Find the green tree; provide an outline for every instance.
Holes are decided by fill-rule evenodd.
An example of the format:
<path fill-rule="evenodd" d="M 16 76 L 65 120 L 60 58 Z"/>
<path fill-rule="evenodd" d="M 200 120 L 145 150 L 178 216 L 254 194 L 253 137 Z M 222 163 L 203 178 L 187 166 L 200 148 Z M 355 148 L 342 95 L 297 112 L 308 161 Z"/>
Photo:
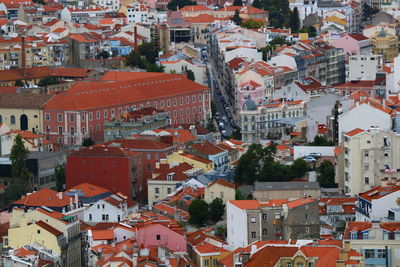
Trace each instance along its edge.
<path fill-rule="evenodd" d="M 310 146 L 334 146 L 334 143 L 326 138 L 322 136 L 316 135 L 314 139 L 314 141 L 309 143 Z"/>
<path fill-rule="evenodd" d="M 9 157 L 11 161 L 12 179 L 9 185 L 5 191 L 5 199 L 6 203 L 10 203 L 16 200 L 20 199 L 21 196 L 25 194 L 32 189 L 33 185 L 31 180 L 32 176 L 27 169 L 26 165 L 26 161 L 29 155 L 29 151 L 25 147 L 21 136 L 17 135 L 14 140 L 14 143 L 11 149 L 11 152 Z"/>
<path fill-rule="evenodd" d="M 274 52 L 274 47 L 270 45 L 268 45 L 264 47 L 259 49 L 260 51 L 261 53 L 262 51 L 262 56 L 264 61 L 268 61 L 268 57 Z"/>
<path fill-rule="evenodd" d="M 56 189 L 58 192 L 64 191 L 64 187 L 66 180 L 65 166 L 61 164 L 60 164 L 55 167 Z"/>
<path fill-rule="evenodd" d="M 233 2 L 233 6 L 243 6 L 243 4 L 242 0 L 234 0 Z"/>
<path fill-rule="evenodd" d="M 294 178 L 300 178 L 304 176 L 309 170 L 309 167 L 307 162 L 301 158 L 297 158 L 291 165 L 291 169 L 293 177 Z"/>
<path fill-rule="evenodd" d="M 321 187 L 333 187 L 335 184 L 335 172 L 333 164 L 328 160 L 324 160 L 321 164 L 321 165 L 316 168 L 317 177 L 317 181 L 318 181 Z"/>
<path fill-rule="evenodd" d="M 257 29 L 261 28 L 264 24 L 262 21 L 258 21 L 251 19 L 247 19 L 249 20 L 246 20 L 241 23 L 241 27 L 251 29 Z"/>
<path fill-rule="evenodd" d="M 259 0 L 254 0 L 252 5 L 253 7 L 261 9 L 262 7 L 261 1 Z"/>
<path fill-rule="evenodd" d="M 155 63 L 155 60 L 158 56 L 158 52 L 156 49 L 156 48 L 153 43 L 147 42 L 145 42 L 138 46 L 138 51 L 141 56 L 144 56 L 149 63 Z"/>
<path fill-rule="evenodd" d="M 149 72 L 164 72 L 165 68 L 163 65 L 159 65 L 151 63 L 146 63 L 145 66 L 146 71 Z"/>
<path fill-rule="evenodd" d="M 227 236 L 227 228 L 222 226 L 223 225 L 219 225 L 217 226 L 217 230 L 216 234 L 220 236 L 223 239 L 221 240 L 225 240 Z"/>
<path fill-rule="evenodd" d="M 167 8 L 170 10 L 175 11 L 188 5 L 196 5 L 196 2 L 189 0 L 173 0 L 167 4 Z"/>
<path fill-rule="evenodd" d="M 43 78 L 39 80 L 38 85 L 39 86 L 43 87 L 46 86 L 55 84 L 59 84 L 60 83 L 58 79 L 56 79 L 58 78 L 53 76 L 50 76 Z"/>
<path fill-rule="evenodd" d="M 271 12 L 270 11 L 269 17 L 269 21 L 271 26 L 275 28 L 283 28 L 284 25 L 286 21 L 286 17 L 280 12 L 275 10 Z"/>
<path fill-rule="evenodd" d="M 143 69 L 145 68 L 145 66 L 146 60 L 142 57 L 138 51 L 131 51 L 131 53 L 127 56 L 126 60 L 126 64 L 129 66 L 136 67 Z"/>
<path fill-rule="evenodd" d="M 22 178 L 26 178 L 28 174 L 28 171 L 26 167 L 26 159 L 28 158 L 29 154 L 29 150 L 25 147 L 21 136 L 19 134 L 14 138 L 14 143 L 11 149 L 10 157 L 9 157 L 11 161 L 12 177 L 14 178 L 18 177 Z"/>
<path fill-rule="evenodd" d="M 246 197 L 237 187 L 235 190 L 235 200 L 252 200 L 253 198 L 252 194 L 248 194 Z"/>
<path fill-rule="evenodd" d="M 217 106 L 214 100 L 211 100 L 211 106 L 212 116 L 216 116 L 215 115 L 217 112 Z"/>
<path fill-rule="evenodd" d="M 15 86 L 20 87 L 24 87 L 25 86 L 24 82 L 23 82 L 20 80 L 16 80 L 15 82 Z"/>
<path fill-rule="evenodd" d="M 290 20 L 290 24 L 291 32 L 294 33 L 298 33 L 300 28 L 300 22 L 299 15 L 297 7 L 296 6 L 292 12 L 291 11 Z"/>
<path fill-rule="evenodd" d="M 224 204 L 222 199 L 220 198 L 216 198 L 210 203 L 209 208 L 209 218 L 215 223 L 219 221 L 223 215 L 225 211 L 225 204 Z"/>
<path fill-rule="evenodd" d="M 97 55 L 97 58 L 101 59 L 99 58 L 107 59 L 111 56 L 109 52 L 105 50 L 100 51 Z"/>
<path fill-rule="evenodd" d="M 249 147 L 247 152 L 241 156 L 238 162 L 235 173 L 234 181 L 241 184 L 253 184 L 257 179 L 259 175 L 261 170 L 260 161 L 263 159 L 264 153 L 263 147 L 259 144 L 253 144 L 249 146 Z"/>
<path fill-rule="evenodd" d="M 207 122 L 207 126 L 206 127 L 209 131 L 213 132 L 217 130 L 216 129 L 214 122 L 212 118 L 209 118 Z"/>
<path fill-rule="evenodd" d="M 195 81 L 195 75 L 193 71 L 191 70 L 186 70 L 187 78 L 192 81 Z"/>
<path fill-rule="evenodd" d="M 281 46 L 285 44 L 287 44 L 285 37 L 275 37 L 269 44 L 275 48 L 277 45 Z"/>
<path fill-rule="evenodd" d="M 230 19 L 237 25 L 241 25 L 241 24 L 243 20 L 240 16 L 240 13 L 238 9 L 236 9 L 235 12 L 234 16 Z"/>
<path fill-rule="evenodd" d="M 82 146 L 87 147 L 91 146 L 95 144 L 92 138 L 91 137 L 87 137 L 86 139 L 85 137 L 82 143 Z"/>
<path fill-rule="evenodd" d="M 190 217 L 189 222 L 192 224 L 198 225 L 199 226 L 203 226 L 206 221 L 207 221 L 208 217 L 209 208 L 207 203 L 203 200 L 199 199 L 194 199 L 189 206 L 188 210 Z"/>
<path fill-rule="evenodd" d="M 365 2 L 364 2 L 362 6 L 362 20 L 365 22 L 369 21 L 372 17 L 375 14 L 379 12 L 379 9 L 375 8 L 373 8 Z"/>

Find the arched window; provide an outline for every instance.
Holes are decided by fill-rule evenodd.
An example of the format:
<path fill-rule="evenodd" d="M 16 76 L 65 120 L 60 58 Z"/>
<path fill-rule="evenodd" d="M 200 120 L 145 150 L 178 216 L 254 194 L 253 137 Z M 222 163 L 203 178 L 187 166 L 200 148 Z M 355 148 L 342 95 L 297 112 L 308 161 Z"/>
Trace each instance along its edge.
<path fill-rule="evenodd" d="M 13 115 L 11 115 L 10 122 L 11 124 L 15 124 L 15 116 Z"/>
<path fill-rule="evenodd" d="M 244 122 L 247 122 L 248 121 L 247 116 L 244 116 Z"/>
<path fill-rule="evenodd" d="M 252 116 L 252 122 L 255 122 L 255 116 Z"/>

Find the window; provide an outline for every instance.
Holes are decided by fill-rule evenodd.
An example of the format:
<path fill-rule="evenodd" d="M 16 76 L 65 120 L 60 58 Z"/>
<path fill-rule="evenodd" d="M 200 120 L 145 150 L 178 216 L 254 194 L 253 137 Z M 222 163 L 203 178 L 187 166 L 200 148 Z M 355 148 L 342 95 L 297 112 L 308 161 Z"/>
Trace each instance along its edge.
<path fill-rule="evenodd" d="M 369 165 L 370 164 L 366 163 L 364 165 L 364 170 L 367 171 L 369 170 Z"/>
<path fill-rule="evenodd" d="M 177 116 L 177 111 L 175 109 L 173 112 L 174 116 L 175 119 Z"/>
<path fill-rule="evenodd" d="M 251 238 L 256 238 L 256 232 L 251 232 Z"/>
<path fill-rule="evenodd" d="M 254 223 L 256 222 L 256 218 L 255 217 L 251 217 L 251 222 Z"/>
<path fill-rule="evenodd" d="M 186 96 L 186 104 L 189 104 L 190 102 L 190 97 L 188 96 Z"/>
<path fill-rule="evenodd" d="M 192 103 L 195 103 L 196 101 L 196 96 L 194 94 L 192 97 Z"/>
<path fill-rule="evenodd" d="M 196 107 L 193 107 L 193 112 L 192 110 L 193 114 L 196 114 Z"/>
<path fill-rule="evenodd" d="M 89 112 L 89 121 L 92 121 L 93 119 L 93 113 L 91 112 Z"/>
<path fill-rule="evenodd" d="M 167 188 L 167 194 L 171 194 L 172 190 L 171 188 Z"/>
<path fill-rule="evenodd" d="M 157 235 L 156 236 L 156 240 L 161 240 L 161 236 L 159 234 Z"/>
<path fill-rule="evenodd" d="M 364 151 L 364 156 L 367 157 L 369 157 L 369 151 L 367 150 Z"/>
<path fill-rule="evenodd" d="M 384 156 L 387 157 L 389 156 L 389 151 L 387 150 L 384 151 Z"/>
<path fill-rule="evenodd" d="M 190 108 L 186 108 L 186 115 L 190 115 Z"/>
<path fill-rule="evenodd" d="M 267 214 L 262 214 L 262 218 L 263 220 L 267 220 Z"/>
<path fill-rule="evenodd" d="M 111 116 L 114 117 L 115 115 L 115 109 L 111 109 Z"/>
<path fill-rule="evenodd" d="M 96 114 L 96 119 L 99 120 L 100 118 L 100 111 L 97 111 Z"/>
<path fill-rule="evenodd" d="M 74 127 L 70 127 L 70 134 L 73 135 L 75 134 L 75 131 Z"/>
<path fill-rule="evenodd" d="M 358 239 L 357 236 L 357 232 L 351 232 L 350 237 L 351 240 L 357 240 Z"/>
<path fill-rule="evenodd" d="M 151 171 L 151 165 L 150 164 L 146 164 L 146 167 L 147 171 Z"/>
<path fill-rule="evenodd" d="M 216 258 L 213 259 L 213 264 L 214 266 L 218 266 L 218 259 Z"/>
<path fill-rule="evenodd" d="M 209 260 L 207 259 L 204 260 L 204 265 L 207 266 L 209 266 Z"/>
<path fill-rule="evenodd" d="M 104 118 L 108 118 L 108 110 L 104 110 Z"/>
<path fill-rule="evenodd" d="M 173 102 L 174 106 L 177 106 L 177 99 L 175 99 L 177 98 L 173 99 Z"/>
<path fill-rule="evenodd" d="M 58 128 L 58 133 L 61 135 L 63 132 L 63 128 L 64 127 L 60 126 Z"/>
<path fill-rule="evenodd" d="M 220 198 L 223 199 L 224 199 L 224 192 L 220 192 Z"/>
<path fill-rule="evenodd" d="M 179 101 L 181 106 L 182 104 L 183 106 L 183 97 L 180 97 Z"/>
<path fill-rule="evenodd" d="M 374 249 L 365 249 L 365 258 L 372 258 L 376 257 L 374 255 Z"/>
<path fill-rule="evenodd" d="M 121 115 L 122 113 L 122 107 L 118 108 L 118 114 Z"/>
<path fill-rule="evenodd" d="M 74 122 L 75 118 L 74 114 L 70 114 L 69 118 L 70 122 Z"/>
<path fill-rule="evenodd" d="M 364 179 L 364 183 L 368 185 L 369 183 L 369 177 L 365 177 Z"/>
<path fill-rule="evenodd" d="M 362 236 L 363 236 L 363 239 L 369 239 L 369 233 L 368 232 L 364 232 Z"/>
<path fill-rule="evenodd" d="M 170 107 L 171 105 L 170 100 L 167 100 L 167 107 Z"/>
<path fill-rule="evenodd" d="M 379 249 L 377 250 L 378 258 L 386 258 L 386 250 L 384 249 Z"/>
<path fill-rule="evenodd" d="M 389 240 L 389 232 L 384 231 L 383 234 L 383 240 Z"/>
<path fill-rule="evenodd" d="M 262 232 L 263 235 L 267 235 L 267 229 L 263 229 Z"/>
<path fill-rule="evenodd" d="M 153 106 L 156 110 L 157 109 L 157 105 L 158 107 L 157 102 L 153 102 Z"/>
<path fill-rule="evenodd" d="M 92 218 L 92 214 L 89 214 L 89 219 L 91 222 Z"/>
<path fill-rule="evenodd" d="M 306 233 L 309 233 L 309 227 L 306 227 L 305 229 Z"/>
<path fill-rule="evenodd" d="M 41 232 L 39 228 L 37 231 L 37 234 L 40 234 Z"/>
<path fill-rule="evenodd" d="M 82 122 L 85 122 L 85 114 L 83 114 L 81 115 L 82 119 Z"/>
<path fill-rule="evenodd" d="M 159 194 L 159 188 L 155 188 L 155 194 Z"/>
<path fill-rule="evenodd" d="M 151 158 L 151 154 L 149 153 L 146 154 L 146 159 L 150 160 Z"/>
<path fill-rule="evenodd" d="M 63 120 L 63 115 L 62 114 L 58 114 L 57 117 L 58 122 L 62 122 Z"/>
<path fill-rule="evenodd" d="M 313 262 L 309 262 L 308 265 L 308 267 L 314 267 L 314 263 Z"/>
<path fill-rule="evenodd" d="M 286 267 L 292 267 L 292 263 L 290 262 L 289 261 L 286 265 Z"/>

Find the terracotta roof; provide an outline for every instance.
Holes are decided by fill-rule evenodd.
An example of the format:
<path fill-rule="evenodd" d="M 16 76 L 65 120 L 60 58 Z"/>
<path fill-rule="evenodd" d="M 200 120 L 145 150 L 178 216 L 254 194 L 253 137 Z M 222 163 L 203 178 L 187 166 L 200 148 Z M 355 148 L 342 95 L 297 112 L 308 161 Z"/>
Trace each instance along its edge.
<path fill-rule="evenodd" d="M 258 209 L 260 205 L 258 200 L 229 200 L 230 203 L 243 210 L 256 209 Z"/>
<path fill-rule="evenodd" d="M 338 146 L 336 146 L 334 150 L 334 154 L 337 156 L 341 154 L 343 152 L 343 148 Z"/>
<path fill-rule="evenodd" d="M 129 152 L 125 149 L 120 147 L 104 146 L 90 146 L 92 147 L 87 147 L 75 152 L 71 153 L 70 156 L 97 156 L 116 157 L 122 157 L 124 158 L 129 157 Z"/>
<path fill-rule="evenodd" d="M 357 87 L 361 89 L 362 88 L 372 89 L 375 82 L 374 80 L 365 80 L 361 81 L 362 80 L 358 81 L 351 81 L 346 83 L 340 84 L 335 86 L 335 88 L 342 88 L 353 87 Z"/>
<path fill-rule="evenodd" d="M 35 255 L 38 254 L 34 251 L 27 250 L 26 248 L 22 247 L 18 249 L 17 248 L 14 252 L 14 255 L 18 257 L 26 257 L 31 255 Z"/>
<path fill-rule="evenodd" d="M 380 186 L 375 186 L 377 187 L 374 187 L 369 190 L 359 194 L 359 197 L 371 202 L 374 199 L 378 199 L 382 197 L 384 197 L 394 192 L 396 192 L 400 190 L 400 186 L 388 186 L 384 187 Z"/>
<path fill-rule="evenodd" d="M 135 206 L 138 206 L 138 203 L 132 200 L 123 194 L 122 193 L 118 193 L 104 199 L 104 201 L 116 207 L 120 207 L 121 204 L 126 203 L 128 208 L 131 208 Z"/>
<path fill-rule="evenodd" d="M 59 221 L 65 223 L 63 224 L 68 224 L 68 221 L 62 219 L 66 216 L 65 215 L 59 212 L 47 209 L 46 210 L 42 208 L 37 208 L 39 209 L 35 210 L 46 215 Z"/>
<path fill-rule="evenodd" d="M 42 138 L 45 136 L 41 134 L 36 134 L 29 131 L 14 130 L 7 133 L 8 134 L 12 134 L 19 135 L 24 139 L 33 139 Z"/>
<path fill-rule="evenodd" d="M 54 69 L 51 75 L 51 76 L 68 77 L 83 78 L 87 77 L 91 70 L 92 69 L 82 68 L 66 68 L 60 67 L 62 68 L 58 68 Z"/>
<path fill-rule="evenodd" d="M 78 197 L 91 197 L 110 192 L 110 190 L 88 183 L 82 183 L 72 188 L 71 188 L 64 192 L 65 193 L 75 194 L 76 191 L 78 193 Z"/>
<path fill-rule="evenodd" d="M 186 78 L 178 74 L 167 74 L 145 78 L 147 75 L 142 74 L 140 78 L 118 82 L 110 83 L 88 82 L 79 82 L 70 88 L 67 92 L 58 94 L 45 105 L 45 108 L 50 109 L 82 110 L 108 106 L 127 104 L 134 102 L 145 101 L 151 99 L 156 99 L 161 97 L 181 95 L 185 93 L 200 92 L 209 89 Z"/>
<path fill-rule="evenodd" d="M 308 77 L 303 80 L 306 82 L 302 83 L 300 82 L 296 82 L 294 83 L 302 89 L 302 90 L 307 91 L 316 90 L 325 88 L 320 82 L 315 79 L 311 77 Z"/>
<path fill-rule="evenodd" d="M 230 69 L 237 69 L 241 63 L 245 62 L 245 60 L 241 57 L 236 57 L 234 58 L 230 61 L 228 63 Z"/>
<path fill-rule="evenodd" d="M 17 92 L 17 88 L 19 87 L 15 86 L 0 86 L 0 94 L 5 93 L 12 93 L 16 94 Z"/>
<path fill-rule="evenodd" d="M 372 222 L 347 222 L 346 227 L 344 234 L 344 239 L 349 239 L 350 237 L 350 232 L 361 232 L 371 228 L 372 226 Z"/>
<path fill-rule="evenodd" d="M 172 145 L 163 143 L 155 140 L 145 139 L 119 139 L 111 141 L 104 143 L 104 146 L 112 146 L 110 147 L 116 146 L 119 144 L 120 147 L 133 151 L 155 151 L 172 149 L 173 147 Z"/>
<path fill-rule="evenodd" d="M 157 133 L 162 132 L 167 132 L 171 134 L 172 137 L 173 135 L 173 139 L 182 144 L 186 143 L 187 142 L 193 141 L 197 139 L 191 132 L 190 130 L 186 130 L 168 129 L 155 129 L 157 130 L 152 130 Z"/>
<path fill-rule="evenodd" d="M 291 257 L 297 252 L 298 248 L 296 247 L 280 247 L 266 246 L 251 257 L 250 261 L 244 264 L 244 267 L 257 267 L 261 266 L 266 267 L 274 267 L 281 257 Z"/>
<path fill-rule="evenodd" d="M 187 17 L 186 19 L 190 21 L 191 23 L 196 24 L 210 24 L 217 20 L 227 20 L 225 19 L 217 18 L 208 14 L 201 14 L 196 17 Z"/>
<path fill-rule="evenodd" d="M 303 198 L 287 202 L 286 204 L 289 209 L 299 206 L 303 205 L 308 204 L 314 201 L 311 197 L 306 197 L 308 198 Z"/>
<path fill-rule="evenodd" d="M 192 144 L 192 147 L 202 153 L 206 155 L 213 155 L 218 154 L 224 152 L 222 149 L 214 145 L 207 141 L 204 141 L 206 142 Z"/>
<path fill-rule="evenodd" d="M 39 221 L 35 223 L 37 225 L 48 232 L 54 235 L 54 236 L 58 236 L 64 234 L 58 230 L 57 229 L 42 221 Z"/>
<path fill-rule="evenodd" d="M 70 204 L 69 197 L 63 196 L 63 194 L 53 190 L 46 188 L 44 188 L 27 196 L 24 196 L 20 199 L 12 203 L 12 205 L 20 205 L 28 207 L 39 207 L 43 206 L 50 207 L 64 207 L 69 205 Z"/>
<path fill-rule="evenodd" d="M 153 208 L 160 211 L 168 213 L 169 215 L 176 216 L 174 215 L 178 212 L 180 212 L 183 218 L 187 220 L 188 218 L 189 220 L 189 213 L 186 211 L 169 205 L 162 203 L 158 203 L 154 205 L 153 204 Z"/>
<path fill-rule="evenodd" d="M 319 215 L 323 215 L 327 214 L 327 206 L 331 206 L 333 205 L 338 206 L 342 206 L 343 212 L 340 213 L 349 214 L 355 214 L 355 203 L 357 200 L 357 198 L 353 198 L 347 197 L 345 198 L 321 198 L 319 202 L 320 203 L 319 208 Z"/>
<path fill-rule="evenodd" d="M 114 231 L 112 230 L 92 230 L 91 229 L 92 233 L 93 240 L 113 240 L 114 242 Z"/>
<path fill-rule="evenodd" d="M 5 93 L 1 93 L 0 96 L 0 107 L 2 108 L 17 109 L 38 109 L 42 108 L 42 106 L 52 98 L 53 98 L 53 95 L 37 94 L 23 94 Z"/>
<path fill-rule="evenodd" d="M 189 5 L 185 6 L 182 8 L 178 10 L 180 11 L 187 12 L 191 12 L 206 11 L 210 11 L 211 9 L 205 6 L 201 5 Z"/>
<path fill-rule="evenodd" d="M 362 34 L 349 34 L 349 36 L 358 41 L 368 40 L 370 39 Z"/>
<path fill-rule="evenodd" d="M 363 132 L 365 131 L 359 128 L 357 128 L 353 130 L 346 133 L 344 134 L 351 137 Z"/>
<path fill-rule="evenodd" d="M 230 252 L 222 247 L 217 246 L 212 244 L 205 241 L 204 241 L 201 243 L 194 247 L 198 252 L 203 254 L 204 253 L 227 253 Z"/>
<path fill-rule="evenodd" d="M 217 184 L 227 187 L 234 189 L 235 189 L 235 184 L 232 183 L 222 179 L 217 179 L 217 180 L 209 184 L 208 187 L 210 187 L 214 185 L 215 184 Z"/>

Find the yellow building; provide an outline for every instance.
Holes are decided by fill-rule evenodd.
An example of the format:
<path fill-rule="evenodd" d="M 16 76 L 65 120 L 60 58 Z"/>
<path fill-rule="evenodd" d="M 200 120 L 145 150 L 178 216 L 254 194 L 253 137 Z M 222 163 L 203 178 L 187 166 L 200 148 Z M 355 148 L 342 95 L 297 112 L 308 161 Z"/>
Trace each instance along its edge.
<path fill-rule="evenodd" d="M 27 130 L 31 131 L 35 133 L 43 133 L 45 129 L 43 129 L 43 124 L 44 116 L 43 112 L 42 107 L 48 100 L 55 95 L 24 94 L 2 93 L 4 94 L 0 94 L 0 123 L 3 123 L 10 127 L 13 130 Z"/>
<path fill-rule="evenodd" d="M 214 199 L 218 198 L 222 199 L 225 204 L 228 200 L 235 200 L 235 186 L 234 184 L 227 181 L 221 179 L 217 179 L 216 181 L 211 183 L 205 188 L 205 192 L 204 199 L 207 203 L 211 203 Z"/>
<path fill-rule="evenodd" d="M 29 151 L 52 151 L 53 149 L 53 145 L 47 140 L 45 140 L 45 136 L 42 134 L 37 134 L 30 132 L 32 131 L 27 131 L 13 130 L 8 133 L 9 135 L 12 139 L 14 143 L 14 141 L 17 135 L 20 135 L 23 141 L 25 148 Z"/>
<path fill-rule="evenodd" d="M 8 236 L 4 237 L 4 241 L 5 247 L 16 249 L 28 244 L 37 243 L 47 248 L 60 255 L 60 266 L 81 266 L 81 237 L 80 224 L 76 217 L 77 216 L 67 216 L 61 213 L 47 209 L 38 208 L 40 209 L 32 210 L 26 212 L 22 209 L 13 209 L 10 221 L 10 227 L 8 231 Z"/>
<path fill-rule="evenodd" d="M 189 153 L 184 153 L 183 151 L 179 151 L 171 154 L 167 157 L 167 163 L 171 164 L 172 163 L 183 163 L 185 162 L 189 164 L 193 167 L 195 168 L 202 169 L 203 173 L 207 173 L 210 171 L 214 170 L 214 165 L 212 161 Z"/>
<path fill-rule="evenodd" d="M 373 54 L 380 55 L 384 56 L 383 57 L 384 62 L 388 62 L 393 60 L 394 58 L 398 56 L 398 37 L 394 35 L 388 34 L 382 27 L 382 30 L 374 36 L 372 38 L 371 36 L 373 48 Z"/>

